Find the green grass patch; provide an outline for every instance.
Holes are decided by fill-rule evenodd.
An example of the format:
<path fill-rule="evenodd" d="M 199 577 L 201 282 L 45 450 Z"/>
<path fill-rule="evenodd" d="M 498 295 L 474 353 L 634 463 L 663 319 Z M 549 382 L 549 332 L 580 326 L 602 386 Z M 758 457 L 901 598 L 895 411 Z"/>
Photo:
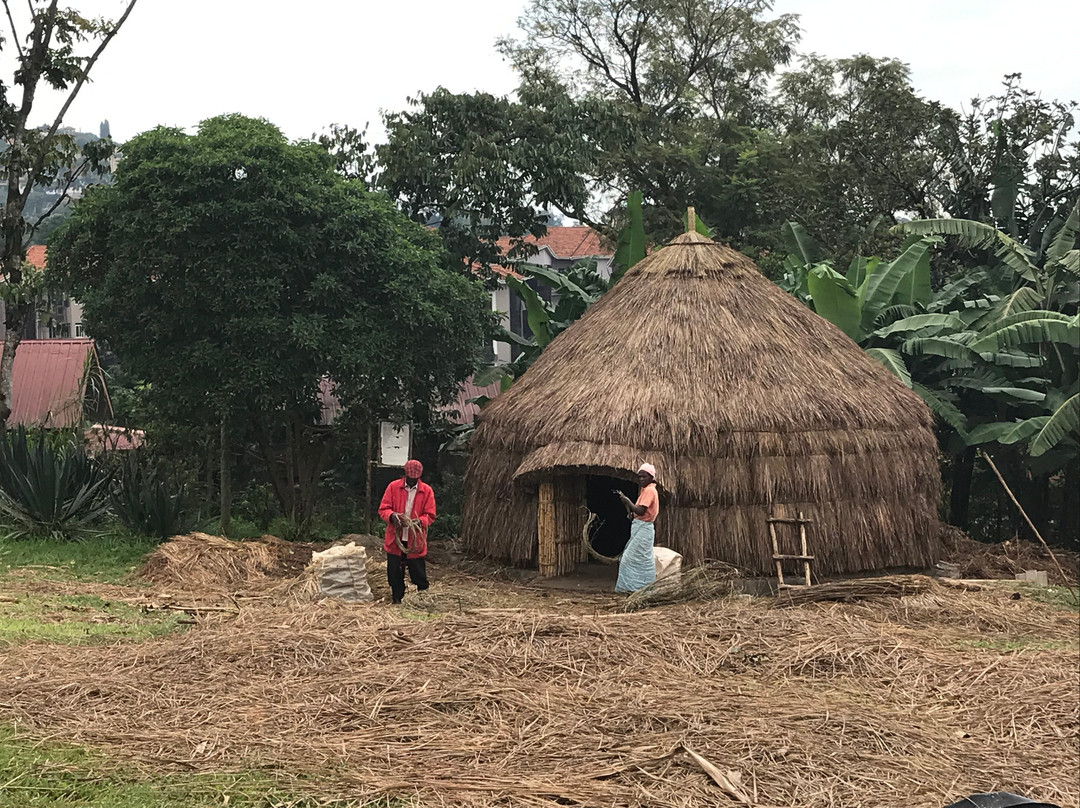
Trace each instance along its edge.
<path fill-rule="evenodd" d="M 139 609 L 124 603 L 104 600 L 98 597 L 83 595 L 21 594 L 14 603 L 0 602 L 0 647 L 31 641 L 42 641 L 66 644 L 81 644 L 104 643 L 120 640 L 139 641 L 159 636 L 181 629 L 182 613 L 144 613 Z"/>
<path fill-rule="evenodd" d="M 1077 587 L 1059 586 L 1042 586 L 1037 584 L 1024 582 L 1017 582 L 1016 587 L 1022 596 L 1063 609 L 1067 609 L 1076 612 L 1080 612 L 1080 591 Z"/>
<path fill-rule="evenodd" d="M 968 647 L 1001 651 L 1038 650 L 1046 650 L 1061 651 L 1076 650 L 1078 642 L 1063 640 L 1048 640 L 1036 638 L 1013 637 L 1011 638 L 1003 638 L 974 640 L 963 644 Z"/>
<path fill-rule="evenodd" d="M 157 540 L 118 529 L 111 529 L 81 541 L 35 538 L 20 539 L 0 538 L 0 575 L 23 569 L 31 569 L 37 577 L 66 581 L 117 582 L 130 578 L 132 573 L 140 567 L 146 555 L 159 545 Z"/>
<path fill-rule="evenodd" d="M 1080 641 L 1069 641 L 1069 639 L 1043 639 L 1039 637 L 996 637 L 992 639 L 972 639 L 963 645 L 969 648 L 986 648 L 998 651 L 1019 651 L 1026 650 L 1049 651 L 1061 651 L 1076 650 Z"/>
<path fill-rule="evenodd" d="M 177 808 L 320 808 L 332 806 L 336 808 L 404 808 L 412 803 L 383 800 L 365 803 L 325 799 L 294 794 L 282 788 L 266 775 L 255 772 L 201 774 L 176 774 L 148 777 L 121 770 L 99 754 L 74 746 L 42 745 L 20 737 L 9 727 L 0 727 L 0 804 L 7 808 Z"/>

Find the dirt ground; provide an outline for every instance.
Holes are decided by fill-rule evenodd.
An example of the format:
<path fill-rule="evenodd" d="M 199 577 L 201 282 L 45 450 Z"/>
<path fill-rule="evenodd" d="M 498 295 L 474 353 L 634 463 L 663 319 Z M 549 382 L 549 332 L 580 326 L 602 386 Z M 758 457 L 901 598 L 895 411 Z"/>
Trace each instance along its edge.
<path fill-rule="evenodd" d="M 247 580 L 214 587 L 198 569 L 157 570 L 152 586 L 61 584 L 30 578 L 9 580 L 6 589 L 82 591 L 141 605 L 145 610 L 181 609 L 194 621 L 186 631 L 147 641 L 71 647 L 33 641 L 0 649 L 0 721 L 17 721 L 24 734 L 96 747 L 149 771 L 232 771 L 257 767 L 323 796 L 373 799 L 391 796 L 418 806 L 845 806 L 942 806 L 973 792 L 1008 790 L 1062 806 L 1080 806 L 1080 620 L 1074 609 L 1042 601 L 1048 592 L 1031 587 L 933 585 L 919 595 L 868 602 L 777 608 L 772 599 L 743 596 L 622 613 L 622 597 L 581 586 L 546 587 L 522 572 L 432 558 L 430 593 L 411 593 L 402 607 L 387 605 L 382 561 L 374 552 L 368 569 L 376 603 L 303 602 L 280 575 L 297 569 L 296 547 L 280 570 L 262 558 Z"/>

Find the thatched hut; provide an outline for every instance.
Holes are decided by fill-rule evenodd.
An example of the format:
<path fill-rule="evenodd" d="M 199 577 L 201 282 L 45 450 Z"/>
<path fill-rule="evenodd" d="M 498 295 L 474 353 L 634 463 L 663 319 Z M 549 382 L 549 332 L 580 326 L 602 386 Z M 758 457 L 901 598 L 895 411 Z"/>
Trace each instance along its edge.
<path fill-rule="evenodd" d="M 464 541 L 473 552 L 514 564 L 538 564 L 543 575 L 565 574 L 584 558 L 580 535 L 589 511 L 600 515 L 593 537 L 596 549 L 611 555 L 625 543 L 629 528 L 612 488 L 634 493 L 633 474 L 643 460 L 656 465 L 662 506 L 656 542 L 680 552 L 690 564 L 720 558 L 751 574 L 775 570 L 768 518 L 805 514 L 817 574 L 931 565 L 936 554 L 939 475 L 931 414 L 922 401 L 843 333 L 767 280 L 747 257 L 691 231 L 641 261 L 585 315 L 551 343 L 526 374 L 482 411 L 473 439 L 465 482 Z M 797 553 L 797 530 L 780 542 Z"/>

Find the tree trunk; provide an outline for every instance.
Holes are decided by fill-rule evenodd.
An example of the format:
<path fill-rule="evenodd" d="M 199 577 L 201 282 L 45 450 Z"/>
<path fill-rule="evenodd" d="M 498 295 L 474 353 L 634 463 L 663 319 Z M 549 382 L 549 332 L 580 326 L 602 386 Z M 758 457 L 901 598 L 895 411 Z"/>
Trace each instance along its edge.
<path fill-rule="evenodd" d="M 967 530 L 969 518 L 969 508 L 974 461 L 976 456 L 976 446 L 966 448 L 953 459 L 951 474 L 950 506 L 948 519 L 949 523 L 962 529 Z"/>
<path fill-rule="evenodd" d="M 222 536 L 227 536 L 230 530 L 231 514 L 231 461 L 229 450 L 227 419 L 223 415 L 220 430 L 220 528 Z"/>
<path fill-rule="evenodd" d="M 11 408 L 13 403 L 12 386 L 12 373 L 15 353 L 21 337 L 20 330 L 12 327 L 9 317 L 3 344 L 3 352 L 0 356 L 0 436 L 6 433 L 6 422 L 11 413 Z"/>
<path fill-rule="evenodd" d="M 366 454 L 365 473 L 366 471 L 365 498 L 365 533 L 370 535 L 372 527 L 372 487 L 373 465 L 373 427 L 369 424 L 367 431 Z"/>
<path fill-rule="evenodd" d="M 1075 495 L 1080 488 L 1080 462 L 1073 460 L 1065 467 L 1063 484 L 1060 500 L 1061 515 L 1056 539 L 1056 543 L 1075 551 L 1080 549 L 1080 499 Z"/>
<path fill-rule="evenodd" d="M 202 455 L 202 460 L 204 468 L 204 483 L 205 497 L 208 504 L 213 504 L 217 492 L 214 479 L 214 468 L 218 463 L 220 458 L 216 455 L 215 450 L 214 436 L 211 428 L 207 428 L 205 437 L 204 448 Z"/>
<path fill-rule="evenodd" d="M 295 519 L 302 533 L 306 533 L 313 520 L 315 507 L 318 497 L 318 487 L 321 474 L 326 466 L 332 447 L 331 433 L 327 430 L 305 423 L 299 415 L 294 414 L 292 435 L 297 474 L 297 496 L 298 506 Z"/>
<path fill-rule="evenodd" d="M 259 439 L 269 478 L 283 512 L 292 523 L 299 535 L 305 535 L 310 528 L 318 495 L 318 484 L 322 471 L 325 467 L 333 445 L 329 431 L 305 423 L 301 416 L 294 412 L 287 414 L 281 433 L 281 442 L 275 439 L 277 431 L 264 424 Z"/>

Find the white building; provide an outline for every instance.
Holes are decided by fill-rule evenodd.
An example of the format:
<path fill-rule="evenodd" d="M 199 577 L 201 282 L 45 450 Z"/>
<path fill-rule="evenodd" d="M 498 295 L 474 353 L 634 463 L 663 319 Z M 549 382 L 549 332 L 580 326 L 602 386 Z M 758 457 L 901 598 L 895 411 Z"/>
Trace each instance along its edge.
<path fill-rule="evenodd" d="M 526 260 L 531 263 L 563 270 L 582 259 L 596 258 L 598 270 L 603 277 L 610 277 L 613 253 L 602 246 L 600 234 L 588 226 L 568 227 L 550 227 L 545 235 L 539 239 L 527 237 L 524 242 L 536 245 L 538 251 Z M 491 293 L 492 309 L 502 314 L 502 325 L 513 333 L 524 336 L 528 335 L 528 331 L 523 302 L 517 295 L 512 295 L 506 283 L 500 283 L 498 288 Z M 511 348 L 507 343 L 495 342 L 493 348 L 495 359 L 500 362 L 509 362 L 511 358 Z M 498 244 L 504 255 L 510 248 L 510 238 L 502 238 Z M 504 277 L 513 271 L 507 267 L 493 267 L 495 273 Z M 546 300 L 551 291 L 546 287 L 538 284 L 537 290 Z"/>

